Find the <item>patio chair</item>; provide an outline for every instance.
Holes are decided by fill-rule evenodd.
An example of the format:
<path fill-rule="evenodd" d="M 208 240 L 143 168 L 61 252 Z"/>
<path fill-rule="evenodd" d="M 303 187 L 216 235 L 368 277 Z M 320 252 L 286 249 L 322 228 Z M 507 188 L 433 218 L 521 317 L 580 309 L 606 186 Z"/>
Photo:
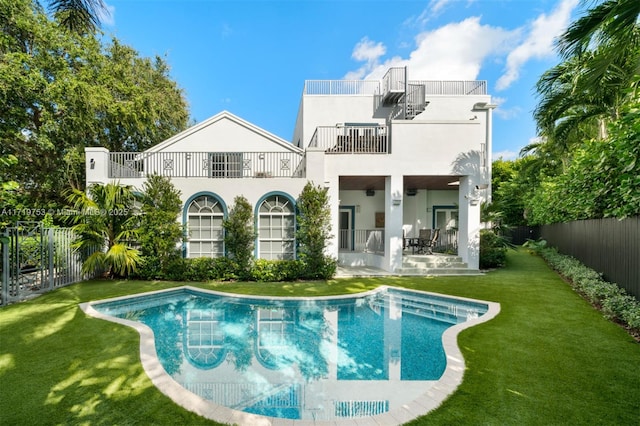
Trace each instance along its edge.
<path fill-rule="evenodd" d="M 437 228 L 435 229 L 421 229 L 419 232 L 418 244 L 419 248 L 418 252 L 421 253 L 433 254 L 433 248 L 436 244 L 439 237 L 439 231 L 441 231 Z"/>

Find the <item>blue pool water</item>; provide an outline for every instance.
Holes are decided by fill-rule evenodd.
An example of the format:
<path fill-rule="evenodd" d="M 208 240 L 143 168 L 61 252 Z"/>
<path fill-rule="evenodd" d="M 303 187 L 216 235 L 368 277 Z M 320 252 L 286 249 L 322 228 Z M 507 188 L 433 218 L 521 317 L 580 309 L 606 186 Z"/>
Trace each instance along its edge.
<path fill-rule="evenodd" d="M 187 288 L 94 304 L 94 308 L 101 313 L 146 324 L 154 332 L 157 355 L 166 372 L 184 388 L 214 403 L 250 413 L 292 419 L 331 420 L 380 414 L 410 401 L 423 392 L 444 373 L 446 362 L 442 341 L 442 333 L 451 326 L 483 315 L 488 309 L 486 304 L 388 287 L 362 296 L 306 299 L 276 299 L 233 297 Z"/>

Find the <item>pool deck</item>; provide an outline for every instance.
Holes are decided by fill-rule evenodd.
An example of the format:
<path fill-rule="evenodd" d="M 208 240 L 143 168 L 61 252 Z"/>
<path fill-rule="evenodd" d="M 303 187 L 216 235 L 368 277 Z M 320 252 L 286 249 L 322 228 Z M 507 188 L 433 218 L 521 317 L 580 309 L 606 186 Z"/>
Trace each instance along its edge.
<path fill-rule="evenodd" d="M 457 343 L 457 336 L 462 330 L 493 319 L 501 311 L 498 303 L 476 300 L 472 301 L 488 304 L 488 311 L 483 315 L 449 327 L 443 334 L 442 340 L 447 362 L 444 374 L 419 396 L 410 402 L 382 414 L 353 418 L 329 420 L 298 420 L 260 416 L 228 408 L 211 402 L 185 389 L 166 373 L 157 357 L 154 334 L 150 328 L 141 323 L 103 314 L 94 309 L 91 302 L 80 304 L 81 309 L 88 315 L 128 326 L 137 330 L 140 335 L 140 351 L 142 367 L 154 385 L 177 404 L 208 419 L 222 423 L 243 426 L 391 426 L 400 425 L 427 414 L 441 405 L 443 401 L 451 395 L 462 382 L 465 366 L 463 357 Z M 376 274 L 381 272 L 374 269 L 358 267 L 354 270 L 341 270 L 342 273 Z M 194 290 L 207 292 L 207 290 L 196 289 Z M 126 299 L 128 296 L 113 299 Z M 472 299 L 456 298 L 466 300 Z"/>

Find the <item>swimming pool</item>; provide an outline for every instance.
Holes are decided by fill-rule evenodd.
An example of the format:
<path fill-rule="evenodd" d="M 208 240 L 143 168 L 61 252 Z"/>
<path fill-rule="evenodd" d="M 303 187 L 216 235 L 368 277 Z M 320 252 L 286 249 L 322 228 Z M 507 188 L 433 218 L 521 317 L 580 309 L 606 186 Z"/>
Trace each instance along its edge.
<path fill-rule="evenodd" d="M 251 424 L 289 424 L 293 421 L 352 423 L 373 416 L 384 424 L 398 424 L 423 414 L 436 407 L 461 381 L 464 363 L 455 342 L 457 334 L 461 329 L 494 317 L 500 308 L 497 304 L 388 287 L 361 294 L 335 297 L 294 299 L 288 298 L 243 297 L 188 287 L 90 303 L 82 306 L 86 313 L 135 327 L 141 334 L 141 358 L 148 375 L 159 388 L 181 405 L 206 417 L 226 423 Z"/>

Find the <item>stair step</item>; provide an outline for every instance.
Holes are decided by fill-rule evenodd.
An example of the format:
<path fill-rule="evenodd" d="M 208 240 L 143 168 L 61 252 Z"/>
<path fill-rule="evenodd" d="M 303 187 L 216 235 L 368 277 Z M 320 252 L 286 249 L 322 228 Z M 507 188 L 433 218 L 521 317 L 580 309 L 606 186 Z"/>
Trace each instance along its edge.
<path fill-rule="evenodd" d="M 476 269 L 462 268 L 429 268 L 407 267 L 402 267 L 395 272 L 402 275 L 483 275 L 480 271 Z"/>
<path fill-rule="evenodd" d="M 402 265 L 403 267 L 412 268 L 464 268 L 468 267 L 467 263 L 459 261 L 460 262 L 454 262 L 446 263 L 442 262 L 426 261 L 404 261 Z"/>

